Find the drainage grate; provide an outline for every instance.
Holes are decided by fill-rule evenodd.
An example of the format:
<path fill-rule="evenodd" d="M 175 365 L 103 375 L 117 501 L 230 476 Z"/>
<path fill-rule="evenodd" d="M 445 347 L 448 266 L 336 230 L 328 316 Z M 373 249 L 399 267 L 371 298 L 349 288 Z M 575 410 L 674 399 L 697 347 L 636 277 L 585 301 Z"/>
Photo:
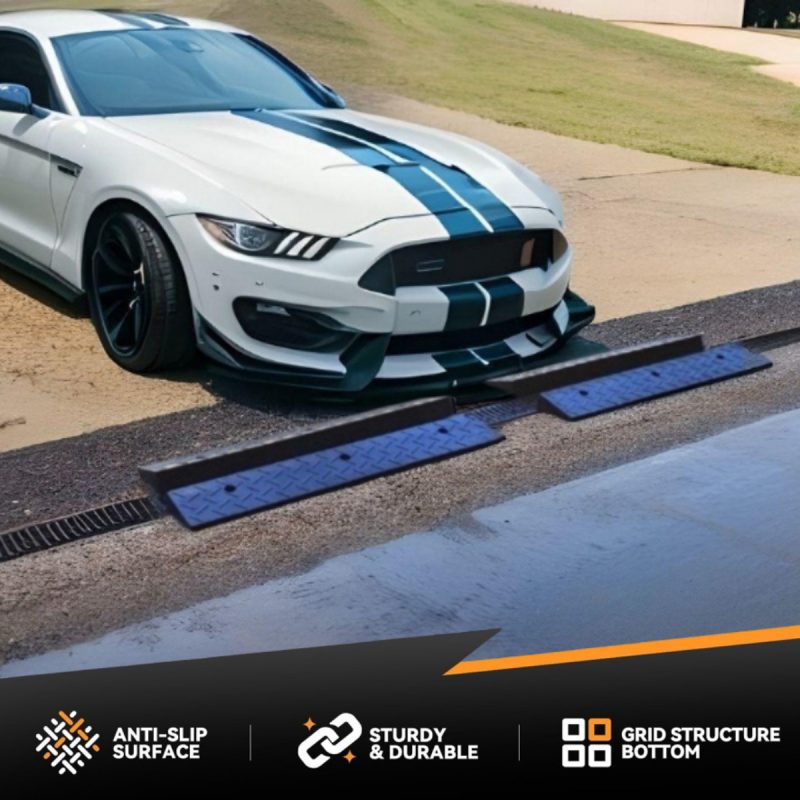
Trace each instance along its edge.
<path fill-rule="evenodd" d="M 47 549 L 78 540 L 105 533 L 112 532 L 157 519 L 161 514 L 147 497 L 117 502 L 97 508 L 41 523 L 33 524 L 17 530 L 0 533 L 0 562 L 7 561 L 34 552 Z"/>
<path fill-rule="evenodd" d="M 477 419 L 490 426 L 496 426 L 516 419 L 534 414 L 538 412 L 536 397 L 520 397 L 500 400 L 471 409 L 466 413 L 472 418 Z"/>

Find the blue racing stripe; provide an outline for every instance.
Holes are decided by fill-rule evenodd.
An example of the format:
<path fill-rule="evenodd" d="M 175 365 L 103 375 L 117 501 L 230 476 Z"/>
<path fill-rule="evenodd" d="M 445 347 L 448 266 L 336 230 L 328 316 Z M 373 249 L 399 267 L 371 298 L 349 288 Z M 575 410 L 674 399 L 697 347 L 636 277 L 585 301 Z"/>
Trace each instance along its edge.
<path fill-rule="evenodd" d="M 486 312 L 487 297 L 475 283 L 464 283 L 437 287 L 448 299 L 449 303 L 447 319 L 444 330 L 448 331 L 463 329 L 472 329 L 480 326 Z"/>
<path fill-rule="evenodd" d="M 490 295 L 491 301 L 487 324 L 489 325 L 521 317 L 524 309 L 525 293 L 521 286 L 508 276 L 504 276 L 490 280 L 482 281 L 481 285 Z"/>
<path fill-rule="evenodd" d="M 455 200 L 446 190 L 422 171 L 417 165 L 395 163 L 391 166 L 379 169 L 398 183 L 437 216 L 451 236 L 465 235 L 486 231 L 472 212 L 465 208 L 454 208 Z"/>
<path fill-rule="evenodd" d="M 376 132 L 339 120 L 308 114 L 297 114 L 329 129 L 364 140 L 398 156 L 427 168 L 482 215 L 495 231 L 522 230 L 524 226 L 515 213 L 489 190 L 472 177 L 460 169 L 443 163 L 412 147 L 396 141 Z"/>
<path fill-rule="evenodd" d="M 354 160 L 364 165 L 383 170 L 396 166 L 397 162 L 376 150 L 338 135 L 334 132 L 328 132 L 308 125 L 299 120 L 264 110 L 246 111 L 235 111 L 234 114 L 296 134 L 333 148 L 344 153 Z"/>
<path fill-rule="evenodd" d="M 382 172 L 399 184 L 437 217 L 450 236 L 461 236 L 486 232 L 485 228 L 474 214 L 457 201 L 448 191 L 416 164 L 401 163 L 370 146 L 352 140 L 333 131 L 327 131 L 296 118 L 264 110 L 233 111 L 237 115 L 290 132 L 338 150 L 362 165 L 371 167 Z"/>

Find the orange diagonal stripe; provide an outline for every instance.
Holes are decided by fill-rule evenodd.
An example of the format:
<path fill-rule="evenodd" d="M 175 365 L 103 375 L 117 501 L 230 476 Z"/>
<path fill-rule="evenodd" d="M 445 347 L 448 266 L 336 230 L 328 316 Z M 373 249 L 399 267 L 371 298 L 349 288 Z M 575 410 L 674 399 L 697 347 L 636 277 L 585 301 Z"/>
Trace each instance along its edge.
<path fill-rule="evenodd" d="M 55 743 L 53 747 L 58 748 L 64 743 L 65 739 L 64 737 L 60 737 Z"/>
<path fill-rule="evenodd" d="M 63 711 L 59 711 L 59 715 L 64 721 L 70 725 L 71 725 L 73 721 L 71 717 Z"/>
<path fill-rule="evenodd" d="M 73 733 L 81 727 L 84 722 L 84 718 L 81 718 L 73 724 L 70 729 L 70 732 Z"/>
<path fill-rule="evenodd" d="M 800 639 L 800 625 L 662 640 L 570 650 L 530 655 L 463 661 L 451 668 L 445 675 L 459 675 L 492 671 L 534 667 L 608 659 L 707 649 L 793 640 Z"/>

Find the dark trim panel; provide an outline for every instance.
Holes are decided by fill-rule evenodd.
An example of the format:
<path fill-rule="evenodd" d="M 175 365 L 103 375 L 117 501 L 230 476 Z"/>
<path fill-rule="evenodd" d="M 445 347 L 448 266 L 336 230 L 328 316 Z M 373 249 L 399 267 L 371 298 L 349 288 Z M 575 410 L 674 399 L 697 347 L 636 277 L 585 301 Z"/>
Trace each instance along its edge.
<path fill-rule="evenodd" d="M 74 286 L 45 266 L 36 263 L 7 249 L 0 244 L 0 264 L 8 267 L 28 278 L 46 287 L 70 303 L 74 303 L 84 296 L 84 292 Z"/>
<path fill-rule="evenodd" d="M 61 173 L 65 174 L 71 177 L 78 178 L 83 170 L 82 166 L 74 162 L 55 155 L 50 155 L 51 161 Z"/>

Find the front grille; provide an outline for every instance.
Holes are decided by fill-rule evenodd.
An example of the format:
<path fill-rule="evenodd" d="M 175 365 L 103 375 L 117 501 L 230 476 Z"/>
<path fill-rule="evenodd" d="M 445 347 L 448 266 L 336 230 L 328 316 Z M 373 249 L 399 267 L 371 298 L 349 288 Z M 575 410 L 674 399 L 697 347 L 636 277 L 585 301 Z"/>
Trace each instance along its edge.
<path fill-rule="evenodd" d="M 464 330 L 443 331 L 431 333 L 392 336 L 387 349 L 387 355 L 403 355 L 425 353 L 436 353 L 480 347 L 496 343 L 515 335 L 552 321 L 553 310 L 552 309 L 490 325 Z"/>
<path fill-rule="evenodd" d="M 385 256 L 364 274 L 360 282 L 362 288 L 389 293 L 394 287 L 440 285 L 477 280 L 510 274 L 534 267 L 546 269 L 553 257 L 554 231 L 550 229 L 539 229 L 466 237 L 405 247 L 396 250 Z"/>

